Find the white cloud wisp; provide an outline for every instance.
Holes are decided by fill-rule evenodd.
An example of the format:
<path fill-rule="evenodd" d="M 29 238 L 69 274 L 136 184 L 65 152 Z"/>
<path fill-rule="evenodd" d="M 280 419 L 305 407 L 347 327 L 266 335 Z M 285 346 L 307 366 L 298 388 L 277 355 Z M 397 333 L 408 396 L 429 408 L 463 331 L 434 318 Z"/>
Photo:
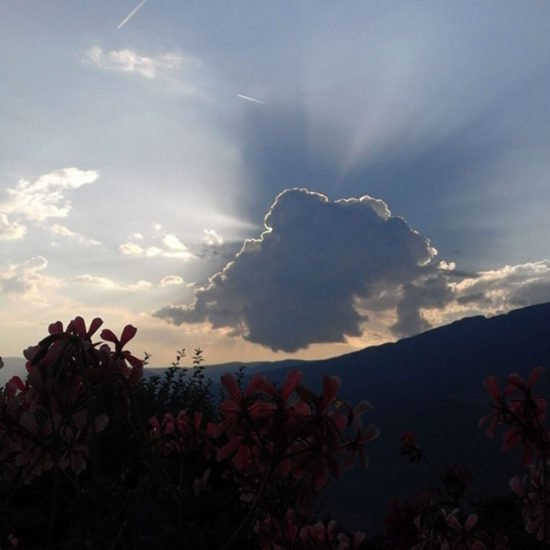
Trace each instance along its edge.
<path fill-rule="evenodd" d="M 96 46 L 91 48 L 85 53 L 84 62 L 89 63 L 102 70 L 133 74 L 148 79 L 153 79 L 164 73 L 178 71 L 186 59 L 179 52 L 173 51 L 165 52 L 150 56 L 142 55 L 138 54 L 135 50 L 129 49 L 111 50 L 105 51 L 101 48 Z"/>

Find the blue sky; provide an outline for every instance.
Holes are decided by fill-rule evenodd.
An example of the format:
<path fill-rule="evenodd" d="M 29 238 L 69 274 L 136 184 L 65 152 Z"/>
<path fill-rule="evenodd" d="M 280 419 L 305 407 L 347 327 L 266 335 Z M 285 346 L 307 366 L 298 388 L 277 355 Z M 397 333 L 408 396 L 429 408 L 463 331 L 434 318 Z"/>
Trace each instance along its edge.
<path fill-rule="evenodd" d="M 153 364 L 165 364 L 180 347 L 203 346 L 209 361 L 329 356 L 404 336 L 471 314 L 492 314 L 550 299 L 550 123 L 550 4 L 539 2 L 376 2 L 280 1 L 191 2 L 148 0 L 128 19 L 139 3 L 127 0 L 83 2 L 18 0 L 0 5 L 0 308 L 0 355 L 15 356 L 42 336 L 50 321 L 99 316 L 114 330 L 130 322 L 139 328 L 135 347 L 153 353 Z"/>

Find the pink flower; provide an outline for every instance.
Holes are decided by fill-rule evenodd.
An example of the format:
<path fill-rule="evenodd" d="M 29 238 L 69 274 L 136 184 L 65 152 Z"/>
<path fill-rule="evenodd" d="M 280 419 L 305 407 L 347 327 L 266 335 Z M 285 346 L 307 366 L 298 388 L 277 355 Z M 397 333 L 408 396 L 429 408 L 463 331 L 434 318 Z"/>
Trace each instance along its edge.
<path fill-rule="evenodd" d="M 124 346 L 135 336 L 137 329 L 131 325 L 127 325 L 123 330 L 120 341 L 110 329 L 104 329 L 101 333 L 101 338 L 115 344 L 115 354 L 114 359 L 122 362 L 121 366 L 123 373 L 128 379 L 128 383 L 132 386 L 136 385 L 141 379 L 143 375 L 143 361 L 139 359 L 126 350 L 123 350 Z M 128 362 L 132 367 L 130 373 L 126 366 L 125 368 L 124 362 Z"/>
<path fill-rule="evenodd" d="M 368 458 L 364 446 L 367 443 L 375 439 L 380 435 L 380 431 L 374 424 L 370 424 L 366 429 L 360 428 L 354 438 L 344 446 L 349 455 L 345 463 L 348 468 L 352 466 L 355 460 L 357 454 L 364 469 L 368 466 Z"/>
<path fill-rule="evenodd" d="M 241 391 L 234 377 L 230 374 L 224 374 L 221 378 L 221 382 L 230 397 L 221 404 L 220 409 L 224 416 L 224 420 L 217 426 L 214 435 L 217 439 L 224 432 L 230 437 L 236 433 L 240 433 L 243 430 L 248 431 L 253 428 L 253 423 L 260 421 L 267 415 L 275 410 L 276 406 L 267 400 L 258 398 L 258 393 L 272 394 L 274 390 L 264 376 L 256 375 L 252 378 L 244 393 Z"/>

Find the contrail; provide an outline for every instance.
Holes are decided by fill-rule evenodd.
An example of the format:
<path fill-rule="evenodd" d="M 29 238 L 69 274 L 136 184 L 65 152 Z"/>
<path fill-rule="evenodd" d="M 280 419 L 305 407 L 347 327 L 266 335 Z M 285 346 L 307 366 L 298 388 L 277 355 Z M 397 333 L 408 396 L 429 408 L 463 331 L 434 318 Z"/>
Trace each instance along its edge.
<path fill-rule="evenodd" d="M 244 95 L 240 94 L 237 94 L 236 96 L 244 100 L 253 102 L 259 104 L 266 105 L 266 103 L 262 101 L 249 96 Z"/>
<path fill-rule="evenodd" d="M 127 16 L 118 26 L 117 29 L 121 29 L 139 10 L 146 2 L 148 0 L 142 0 Z"/>

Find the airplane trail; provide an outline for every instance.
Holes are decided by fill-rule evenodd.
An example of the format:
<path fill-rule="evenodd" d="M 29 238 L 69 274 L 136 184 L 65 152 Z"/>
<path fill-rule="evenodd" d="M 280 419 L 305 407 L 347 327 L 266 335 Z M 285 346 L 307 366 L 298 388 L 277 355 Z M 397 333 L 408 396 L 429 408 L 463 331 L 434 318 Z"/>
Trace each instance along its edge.
<path fill-rule="evenodd" d="M 249 96 L 244 95 L 240 94 L 237 94 L 236 96 L 244 100 L 252 102 L 259 104 L 266 105 L 266 103 L 262 101 Z"/>
<path fill-rule="evenodd" d="M 142 0 L 126 17 L 118 26 L 117 29 L 121 29 L 141 8 L 146 2 L 148 0 Z"/>

